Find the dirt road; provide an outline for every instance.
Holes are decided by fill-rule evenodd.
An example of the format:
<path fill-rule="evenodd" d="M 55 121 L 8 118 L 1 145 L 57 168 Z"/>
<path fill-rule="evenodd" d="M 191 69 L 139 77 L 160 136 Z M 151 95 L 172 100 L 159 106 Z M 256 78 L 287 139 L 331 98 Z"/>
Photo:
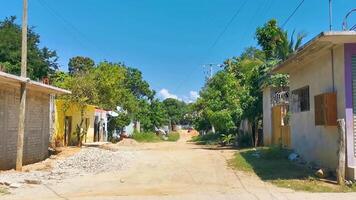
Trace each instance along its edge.
<path fill-rule="evenodd" d="M 137 151 L 139 156 L 132 167 L 119 174 L 107 173 L 103 173 L 95 175 L 76 177 L 57 184 L 47 185 L 35 185 L 28 187 L 15 190 L 13 194 L 0 197 L 2 199 L 71 199 L 123 199 L 127 200 L 158 199 L 210 200 L 221 199 L 297 199 L 356 199 L 356 194 L 333 194 L 301 193 L 279 188 L 263 182 L 256 177 L 231 170 L 226 164 L 226 160 L 232 156 L 233 150 L 221 150 L 211 149 L 201 146 L 185 143 L 189 136 L 183 133 L 180 141 L 176 143 L 166 143 L 144 144 L 120 147 L 120 151 Z"/>

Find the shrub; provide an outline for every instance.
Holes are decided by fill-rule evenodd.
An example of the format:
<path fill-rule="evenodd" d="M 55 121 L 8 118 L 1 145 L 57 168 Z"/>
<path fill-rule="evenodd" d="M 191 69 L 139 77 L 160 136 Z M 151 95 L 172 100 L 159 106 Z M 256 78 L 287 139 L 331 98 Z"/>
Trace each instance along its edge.
<path fill-rule="evenodd" d="M 177 132 L 173 132 L 169 134 L 168 135 L 168 140 L 166 141 L 174 142 L 178 141 L 180 138 L 180 134 Z"/>
<path fill-rule="evenodd" d="M 237 139 L 237 141 L 238 147 L 242 148 L 251 147 L 252 145 L 252 140 L 251 135 L 247 134 L 239 134 L 236 139 Z"/>
<path fill-rule="evenodd" d="M 219 134 L 209 133 L 205 135 L 201 135 L 193 137 L 191 141 L 194 142 L 198 143 L 196 144 L 209 145 L 215 145 L 220 143 L 220 136 Z"/>
<path fill-rule="evenodd" d="M 132 138 L 138 142 L 157 142 L 161 141 L 161 138 L 154 133 L 152 132 L 134 132 L 132 136 Z"/>

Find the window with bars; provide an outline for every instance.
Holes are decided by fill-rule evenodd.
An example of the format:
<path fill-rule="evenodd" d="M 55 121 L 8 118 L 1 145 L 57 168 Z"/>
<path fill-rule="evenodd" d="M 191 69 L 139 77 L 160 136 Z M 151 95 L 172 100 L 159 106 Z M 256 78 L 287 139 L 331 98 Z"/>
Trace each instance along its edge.
<path fill-rule="evenodd" d="M 309 90 L 309 86 L 305 86 L 307 87 L 300 88 L 292 91 L 292 111 L 295 112 L 301 112 L 310 111 L 310 99 Z"/>

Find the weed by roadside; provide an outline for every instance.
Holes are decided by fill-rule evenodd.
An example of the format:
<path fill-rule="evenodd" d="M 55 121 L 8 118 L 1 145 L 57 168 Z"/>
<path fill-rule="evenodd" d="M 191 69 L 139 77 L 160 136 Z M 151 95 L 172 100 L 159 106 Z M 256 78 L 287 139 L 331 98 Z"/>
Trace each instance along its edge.
<path fill-rule="evenodd" d="M 248 149 L 239 151 L 235 154 L 234 158 L 229 161 L 230 166 L 237 170 L 244 171 L 250 173 L 254 173 L 264 181 L 266 181 L 280 187 L 288 188 L 299 191 L 318 192 L 349 192 L 356 191 L 356 186 L 354 187 L 340 186 L 320 180 L 314 176 L 314 172 L 305 166 L 299 165 L 287 159 L 290 151 L 277 148 L 260 148 L 256 149 Z"/>
<path fill-rule="evenodd" d="M 220 143 L 220 135 L 218 134 L 209 133 L 205 135 L 194 136 L 191 140 L 191 142 L 194 142 L 201 145 L 216 145 Z"/>
<path fill-rule="evenodd" d="M 10 192 L 5 188 L 0 187 L 0 196 L 8 194 L 10 194 Z"/>
<path fill-rule="evenodd" d="M 158 136 L 153 132 L 135 132 L 132 136 L 132 138 L 138 142 L 149 142 L 147 143 L 154 142 L 158 142 L 162 141 L 160 137 Z"/>
<path fill-rule="evenodd" d="M 179 140 L 180 136 L 178 132 L 173 132 L 167 135 L 169 136 L 165 139 L 162 137 L 157 135 L 153 132 L 139 132 L 141 133 L 135 132 L 132 136 L 132 138 L 138 142 L 142 142 L 149 143 L 160 142 L 164 141 L 175 142 Z"/>
<path fill-rule="evenodd" d="M 169 134 L 168 133 L 168 137 L 167 141 L 174 142 L 178 141 L 180 138 L 180 134 L 177 132 L 173 132 Z"/>

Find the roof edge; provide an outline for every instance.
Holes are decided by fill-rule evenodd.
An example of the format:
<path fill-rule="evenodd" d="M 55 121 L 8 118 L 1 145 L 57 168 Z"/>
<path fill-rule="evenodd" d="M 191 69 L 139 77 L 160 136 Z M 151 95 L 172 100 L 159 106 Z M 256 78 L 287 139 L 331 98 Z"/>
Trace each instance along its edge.
<path fill-rule="evenodd" d="M 7 73 L 0 71 L 0 77 L 4 77 L 3 78 L 15 81 L 15 82 L 24 83 L 38 87 L 47 89 L 48 90 L 52 91 L 57 94 L 71 94 L 71 91 L 45 84 L 31 80 L 28 78 L 18 76 Z"/>

